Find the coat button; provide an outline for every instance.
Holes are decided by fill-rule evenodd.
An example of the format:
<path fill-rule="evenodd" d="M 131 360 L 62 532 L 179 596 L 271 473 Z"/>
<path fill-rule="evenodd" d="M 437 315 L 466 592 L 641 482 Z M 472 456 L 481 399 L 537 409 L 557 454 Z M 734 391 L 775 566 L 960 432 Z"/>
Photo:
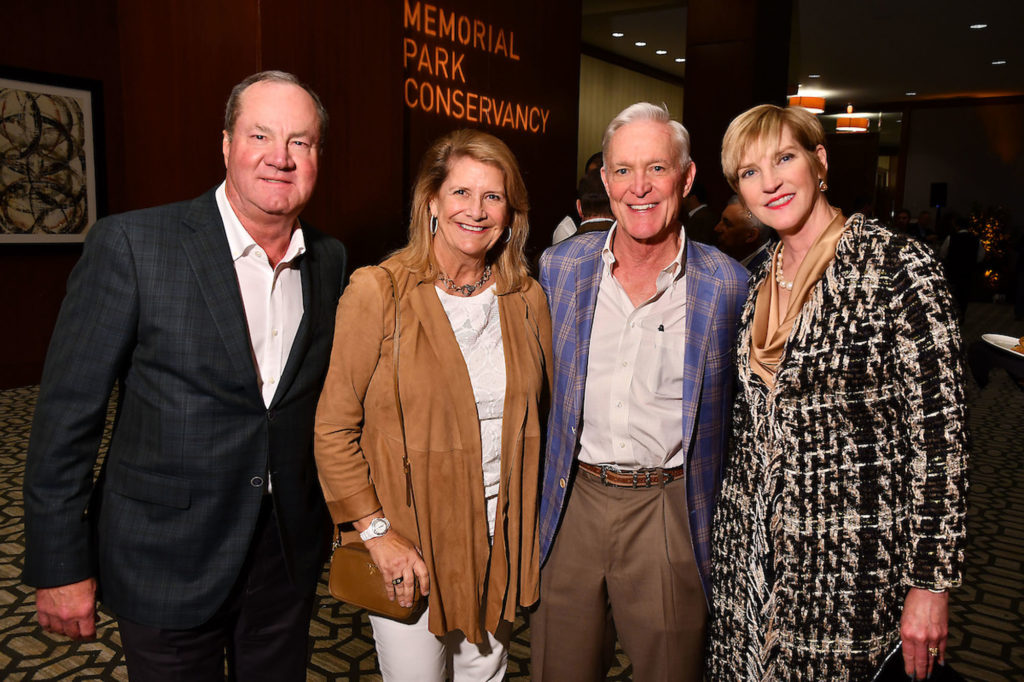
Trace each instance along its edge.
<path fill-rule="evenodd" d="M 250 485 L 255 488 L 262 488 L 264 483 L 264 479 L 260 476 L 253 476 L 250 481 Z"/>
<path fill-rule="evenodd" d="M 563 478 L 560 478 L 559 483 L 560 487 L 564 489 L 566 486 L 566 480 L 563 476 Z"/>

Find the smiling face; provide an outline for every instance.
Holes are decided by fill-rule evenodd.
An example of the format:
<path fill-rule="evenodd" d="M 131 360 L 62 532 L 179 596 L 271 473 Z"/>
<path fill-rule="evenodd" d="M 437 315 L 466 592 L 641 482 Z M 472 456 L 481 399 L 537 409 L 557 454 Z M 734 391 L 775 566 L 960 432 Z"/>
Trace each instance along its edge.
<path fill-rule="evenodd" d="M 474 269 L 482 266 L 487 252 L 495 243 L 511 221 L 502 172 L 498 167 L 464 156 L 453 161 L 436 197 L 429 202 L 429 213 L 437 218 L 438 228 L 433 240 L 433 251 L 438 264 L 445 273 L 453 277 L 458 269 L 466 267 Z"/>
<path fill-rule="evenodd" d="M 295 219 L 309 201 L 316 183 L 318 168 L 319 120 L 314 102 L 306 91 L 294 84 L 262 80 L 250 86 L 241 94 L 239 112 L 233 131 L 224 131 L 222 145 L 226 169 L 226 193 L 231 205 L 244 224 L 292 226 Z"/>
<path fill-rule="evenodd" d="M 682 198 L 688 192 L 695 173 L 695 166 L 691 162 L 685 171 L 680 168 L 677 149 L 668 126 L 656 121 L 636 121 L 620 127 L 610 139 L 601 173 L 609 196 L 611 208 L 620 228 L 630 238 L 638 242 L 657 243 L 680 227 L 680 214 Z"/>
<path fill-rule="evenodd" d="M 819 173 L 828 168 L 825 148 L 819 144 L 813 152 L 808 152 L 797 143 L 787 126 L 783 126 L 777 143 L 761 139 L 746 149 L 739 164 L 737 186 L 745 204 L 755 216 L 784 236 L 797 233 L 810 221 L 817 223 L 819 219 L 832 219 L 828 204 L 819 188 Z M 813 162 L 811 158 L 816 158 L 820 166 Z"/>

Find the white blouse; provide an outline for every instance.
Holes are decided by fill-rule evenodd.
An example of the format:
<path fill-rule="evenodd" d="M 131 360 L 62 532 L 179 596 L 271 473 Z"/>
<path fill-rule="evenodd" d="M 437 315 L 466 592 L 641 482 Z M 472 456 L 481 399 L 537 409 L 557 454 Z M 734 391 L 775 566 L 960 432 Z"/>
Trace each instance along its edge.
<path fill-rule="evenodd" d="M 501 469 L 501 434 L 506 382 L 506 372 L 497 296 L 493 285 L 474 297 L 453 295 L 434 287 L 445 311 L 458 342 L 470 376 L 478 413 L 482 451 L 483 483 L 490 538 L 493 538 Z"/>

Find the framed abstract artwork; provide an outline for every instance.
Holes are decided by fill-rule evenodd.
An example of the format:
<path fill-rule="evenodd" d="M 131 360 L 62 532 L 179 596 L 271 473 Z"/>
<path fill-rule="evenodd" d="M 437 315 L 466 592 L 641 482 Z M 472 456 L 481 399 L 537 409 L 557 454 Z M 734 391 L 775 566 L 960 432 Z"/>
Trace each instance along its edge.
<path fill-rule="evenodd" d="M 101 122 L 100 85 L 98 81 L 0 69 L 0 243 L 25 242 L 81 242 L 99 214 L 102 163 L 97 162 L 102 154 L 98 131 Z"/>

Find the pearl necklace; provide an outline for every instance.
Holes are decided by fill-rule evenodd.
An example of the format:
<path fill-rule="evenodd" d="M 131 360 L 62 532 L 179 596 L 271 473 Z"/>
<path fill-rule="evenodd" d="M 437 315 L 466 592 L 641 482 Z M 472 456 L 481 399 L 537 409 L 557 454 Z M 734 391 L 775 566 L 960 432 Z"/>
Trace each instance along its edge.
<path fill-rule="evenodd" d="M 457 286 L 454 281 L 442 272 L 439 272 L 437 279 L 441 281 L 446 286 L 448 290 L 459 293 L 466 297 L 470 296 L 484 285 L 489 279 L 491 275 L 491 265 L 486 265 L 482 276 L 476 283 Z"/>
<path fill-rule="evenodd" d="M 777 259 L 775 271 L 775 279 L 779 287 L 788 290 L 792 290 L 794 285 L 794 281 L 787 281 L 784 279 L 783 264 L 784 244 L 780 244 L 777 254 Z"/>

